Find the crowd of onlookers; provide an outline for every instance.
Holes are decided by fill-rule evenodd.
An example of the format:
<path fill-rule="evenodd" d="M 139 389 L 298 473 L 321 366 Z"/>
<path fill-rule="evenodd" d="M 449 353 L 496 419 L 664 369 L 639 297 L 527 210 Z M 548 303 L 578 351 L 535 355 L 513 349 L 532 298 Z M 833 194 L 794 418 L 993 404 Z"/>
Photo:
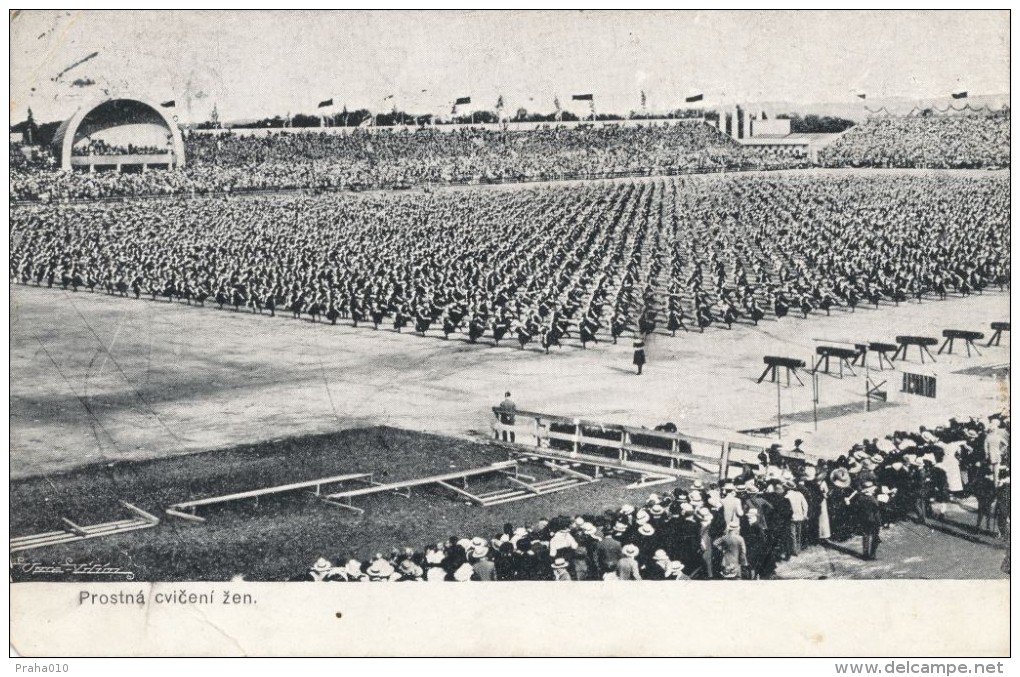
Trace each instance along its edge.
<path fill-rule="evenodd" d="M 9 169 L 12 173 L 12 188 L 13 186 L 13 173 L 17 171 L 19 176 L 26 175 L 30 172 L 44 172 L 52 169 L 56 165 L 56 161 L 49 149 L 45 147 L 19 142 L 9 144 Z M 11 192 L 12 200 L 15 193 Z"/>
<path fill-rule="evenodd" d="M 446 132 L 430 127 L 411 129 L 356 130 L 346 134 L 326 134 L 315 131 L 281 130 L 260 137 L 228 133 L 190 133 L 185 138 L 186 168 L 140 177 L 112 172 L 102 174 L 25 171 L 11 173 L 11 200 L 63 200 L 154 195 L 183 195 L 305 188 L 316 190 L 395 188 L 447 183 L 521 182 L 641 175 L 667 175 L 728 169 L 753 169 L 800 166 L 803 162 L 794 158 L 774 158 L 740 147 L 734 140 L 700 121 L 670 121 L 627 127 L 616 125 L 565 127 L 555 125 L 528 131 L 467 128 Z M 120 153 L 124 150 L 96 142 L 73 151 L 80 155 Z"/>
<path fill-rule="evenodd" d="M 9 144 L 9 166 L 10 170 L 27 169 L 31 163 L 30 157 L 23 152 L 21 144 Z"/>
<path fill-rule="evenodd" d="M 10 196 L 12 201 L 48 202 L 100 200 L 114 198 L 131 198 L 143 196 L 197 196 L 292 189 L 300 189 L 317 186 L 312 169 L 307 165 L 262 167 L 256 172 L 243 167 L 222 168 L 210 166 L 148 171 L 143 173 L 132 173 L 112 171 L 64 171 L 55 169 L 11 170 Z"/>
<path fill-rule="evenodd" d="M 10 192 L 11 200 L 83 200 L 154 195 L 194 195 L 292 189 L 328 190 L 398 188 L 449 183 L 525 182 L 624 176 L 656 176 L 727 170 L 771 169 L 807 166 L 808 160 L 742 145 L 701 120 L 653 121 L 633 126 L 598 124 L 569 127 L 552 123 L 533 130 L 519 130 L 467 127 L 444 132 L 436 127 L 360 129 L 338 134 L 285 129 L 262 135 L 244 135 L 227 131 L 208 133 L 191 132 L 185 136 L 186 168 L 141 176 L 113 172 L 72 174 L 30 167 L 20 160 L 11 167 Z M 874 118 L 856 126 L 821 152 L 819 163 L 828 167 L 1009 167 L 1009 118 L 1002 117 L 959 116 L 942 117 Z M 111 146 L 100 140 L 74 148 L 76 156 L 161 152 L 160 148 Z"/>
<path fill-rule="evenodd" d="M 231 135 L 191 135 L 187 142 L 188 157 L 194 164 L 257 167 L 279 163 L 319 162 L 329 180 L 350 184 L 413 184 L 494 180 L 517 181 L 596 177 L 631 172 L 660 174 L 691 169 L 756 166 L 757 159 L 740 148 L 733 140 L 698 120 L 628 127 L 615 125 L 567 127 L 552 126 L 533 130 L 506 130 L 463 128 L 447 132 L 430 127 L 392 131 L 357 130 L 349 134 L 324 135 L 316 132 L 281 132 L 261 137 Z"/>
<path fill-rule="evenodd" d="M 1010 122 L 1007 116 L 939 116 L 935 117 L 901 117 L 873 118 L 852 128 L 836 141 L 820 152 L 820 164 L 831 167 L 972 168 L 1001 168 L 1010 166 Z"/>
<path fill-rule="evenodd" d="M 925 525 L 931 520 L 947 521 L 948 505 L 977 505 L 974 529 L 1010 540 L 1010 418 L 995 414 L 987 419 L 953 420 L 947 425 L 913 432 L 898 431 L 881 439 L 866 439 L 832 461 L 810 461 L 797 444 L 787 452 L 777 444 L 761 454 L 758 465 L 746 464 L 737 477 L 720 482 L 702 482 L 651 495 L 645 503 L 576 515 L 560 515 L 525 525 L 506 524 L 483 536 L 457 535 L 422 548 L 396 548 L 363 559 L 336 543 L 293 580 L 337 582 L 648 580 L 746 580 L 774 578 L 778 564 L 798 556 L 804 549 L 861 538 L 861 559 L 877 559 L 884 530 L 897 521 L 913 520 Z"/>
<path fill-rule="evenodd" d="M 156 146 L 148 145 L 136 145 L 132 144 L 124 145 L 111 144 L 99 139 L 93 139 L 85 143 L 76 145 L 72 149 L 72 156 L 102 156 L 148 154 L 157 154 L 169 152 L 169 148 L 165 146 L 161 148 Z"/>
<path fill-rule="evenodd" d="M 466 191 L 266 196 L 231 199 L 18 207 L 10 215 L 10 279 L 20 283 L 194 304 L 351 325 L 545 349 L 647 335 L 755 323 L 763 319 L 855 309 L 858 305 L 920 301 L 1002 287 L 1009 282 L 1009 178 L 996 175 L 867 176 L 743 175 L 540 187 L 511 191 Z M 151 171 L 138 180 L 167 175 Z"/>

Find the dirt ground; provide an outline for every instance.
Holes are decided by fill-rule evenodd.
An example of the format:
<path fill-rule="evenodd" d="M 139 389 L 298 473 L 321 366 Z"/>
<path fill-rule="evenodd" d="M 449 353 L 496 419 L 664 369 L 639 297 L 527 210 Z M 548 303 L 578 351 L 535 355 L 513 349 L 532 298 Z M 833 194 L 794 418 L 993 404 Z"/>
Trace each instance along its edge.
<path fill-rule="evenodd" d="M 858 536 L 842 543 L 830 543 L 825 546 L 806 549 L 800 556 L 780 565 L 777 574 L 779 578 L 798 579 L 1005 579 L 1010 576 L 1002 570 L 1003 560 L 1009 548 L 1008 544 L 995 534 L 975 529 L 976 500 L 970 498 L 949 503 L 945 520 L 932 519 L 925 525 L 910 521 L 894 523 L 882 531 L 876 560 L 868 561 L 861 558 L 861 540 Z"/>
<path fill-rule="evenodd" d="M 635 375 L 630 342 L 539 351 L 396 333 L 389 329 L 354 328 L 169 303 L 16 285 L 11 288 L 11 477 L 51 473 L 102 460 L 145 459 L 377 424 L 484 440 L 490 433 L 491 409 L 510 389 L 520 409 L 649 427 L 671 420 L 687 433 L 734 437 L 736 431 L 775 425 L 779 400 L 784 442 L 803 437 L 805 449 L 824 456 L 836 456 L 862 436 L 880 436 L 896 429 L 944 423 L 951 417 L 984 416 L 1008 404 L 1008 386 L 995 375 L 1009 364 L 1009 338 L 971 358 L 959 353 L 922 366 L 915 355 L 897 368 L 939 375 L 939 393 L 935 399 L 900 394 L 899 372 L 871 372 L 876 383 L 885 380 L 890 403 L 876 412 L 864 413 L 864 374 L 842 379 L 820 375 L 817 431 L 814 424 L 811 379 L 803 374 L 806 387 L 757 384 L 764 354 L 809 359 L 821 342 L 891 341 L 898 334 L 941 335 L 942 328 L 988 329 L 989 322 L 1009 319 L 1008 292 L 917 303 L 797 318 L 668 336 L 662 332 L 649 338 L 645 374 Z"/>

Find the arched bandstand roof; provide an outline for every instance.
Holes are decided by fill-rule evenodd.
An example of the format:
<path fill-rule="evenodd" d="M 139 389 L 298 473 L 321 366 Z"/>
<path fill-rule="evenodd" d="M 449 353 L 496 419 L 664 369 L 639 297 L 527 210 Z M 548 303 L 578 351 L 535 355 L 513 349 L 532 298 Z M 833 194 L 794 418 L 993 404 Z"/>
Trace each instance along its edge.
<path fill-rule="evenodd" d="M 155 124 L 166 128 L 172 137 L 171 152 L 172 157 L 171 166 L 179 168 L 185 165 L 184 145 L 181 132 L 175 120 L 159 106 L 142 98 L 115 97 L 103 99 L 81 108 L 70 118 L 62 123 L 55 134 L 52 144 L 55 155 L 60 158 L 61 168 L 70 169 L 72 165 L 72 150 L 75 142 L 100 131 L 124 125 L 145 124 Z"/>

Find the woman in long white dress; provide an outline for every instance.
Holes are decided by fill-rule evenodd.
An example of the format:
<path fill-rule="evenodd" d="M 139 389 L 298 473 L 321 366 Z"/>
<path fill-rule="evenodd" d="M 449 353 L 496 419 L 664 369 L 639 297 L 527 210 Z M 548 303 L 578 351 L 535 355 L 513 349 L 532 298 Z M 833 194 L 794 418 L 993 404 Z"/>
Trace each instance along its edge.
<path fill-rule="evenodd" d="M 944 470 L 947 480 L 948 490 L 952 495 L 956 495 L 964 490 L 964 485 L 960 463 L 961 447 L 966 443 L 963 441 L 942 444 L 944 451 L 944 458 L 936 465 Z"/>
<path fill-rule="evenodd" d="M 828 503 L 829 487 L 824 474 L 821 474 L 818 479 L 818 484 L 822 499 L 820 504 L 818 520 L 818 536 L 819 540 L 826 540 L 831 538 L 831 533 L 828 509 Z"/>

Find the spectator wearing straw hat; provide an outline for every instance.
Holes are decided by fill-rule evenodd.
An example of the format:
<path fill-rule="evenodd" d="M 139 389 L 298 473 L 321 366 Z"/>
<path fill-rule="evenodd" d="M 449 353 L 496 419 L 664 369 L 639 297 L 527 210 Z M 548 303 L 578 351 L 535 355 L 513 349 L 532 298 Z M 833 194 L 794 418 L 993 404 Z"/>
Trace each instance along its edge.
<path fill-rule="evenodd" d="M 876 488 L 873 482 L 867 481 L 852 498 L 852 503 L 857 515 L 857 522 L 861 531 L 862 539 L 862 557 L 867 560 L 875 560 L 880 539 L 880 533 L 882 522 L 882 518 L 880 506 L 875 495 Z"/>
<path fill-rule="evenodd" d="M 688 576 L 704 579 L 716 574 L 733 579 L 734 563 L 729 543 L 733 524 L 722 520 L 734 488 L 744 500 L 739 535 L 744 541 L 747 579 L 768 578 L 774 574 L 773 539 L 762 517 L 777 502 L 788 504 L 794 522 L 796 494 L 805 492 L 814 484 L 822 490 L 823 508 L 830 497 L 833 503 L 831 526 L 845 541 L 852 533 L 862 536 L 862 557 L 875 558 L 882 526 L 911 516 L 916 506 L 914 499 L 899 502 L 897 485 L 903 486 L 909 472 L 936 467 L 941 451 L 932 438 L 941 441 L 965 436 L 964 429 L 954 421 L 949 430 L 938 429 L 938 434 L 897 432 L 886 440 L 876 440 L 870 453 L 867 445 L 858 445 L 831 464 L 806 465 L 796 482 L 788 470 L 777 469 L 761 481 L 768 483 L 767 501 L 761 497 L 753 475 L 738 487 L 723 483 L 723 498 L 717 501 L 716 484 L 697 483 L 689 492 L 679 488 L 665 496 L 650 495 L 642 508 L 628 504 L 600 515 L 559 516 L 538 520 L 530 530 L 506 524 L 494 539 L 451 537 L 447 542 L 428 546 L 422 554 L 411 548 L 394 548 L 388 558 L 376 553 L 367 566 L 352 558 L 343 568 L 334 568 L 322 557 L 294 580 L 385 581 L 462 580 L 470 570 L 469 580 L 564 580 L 563 561 L 570 579 L 677 579 L 671 559 L 680 561 Z M 1009 540 L 1009 468 L 1000 468 L 997 487 L 989 465 L 982 457 L 977 465 L 985 472 L 979 515 L 983 526 L 993 508 L 1001 537 Z M 633 539 L 620 542 L 613 534 L 601 540 L 596 522 Z M 873 464 L 881 484 L 860 475 L 866 464 Z M 500 563 L 492 567 L 482 561 L 499 550 Z M 819 514 L 819 538 L 825 538 L 826 533 Z M 859 491 L 853 491 L 855 479 L 859 481 Z M 916 447 L 915 436 L 924 444 Z M 808 499 L 808 518 L 812 509 Z"/>
<path fill-rule="evenodd" d="M 411 559 L 403 559 L 397 567 L 397 572 L 399 576 L 396 580 L 400 582 L 420 582 L 424 580 L 425 573 L 423 569 Z"/>
<path fill-rule="evenodd" d="M 804 495 L 798 489 L 796 485 L 788 485 L 789 487 L 786 493 L 786 499 L 790 507 L 790 556 L 798 556 L 803 548 L 804 530 L 804 525 L 809 515 L 809 505 Z"/>
<path fill-rule="evenodd" d="M 362 563 L 358 559 L 350 558 L 344 566 L 344 576 L 347 582 L 361 582 L 367 580 L 367 577 L 364 572 Z"/>
<path fill-rule="evenodd" d="M 458 567 L 450 576 L 448 580 L 455 582 L 462 582 L 477 581 L 474 570 L 471 564 L 465 562 Z"/>
<path fill-rule="evenodd" d="M 855 520 L 855 513 L 849 506 L 850 497 L 854 494 L 851 489 L 852 483 L 851 476 L 845 467 L 837 467 L 832 470 L 829 477 L 831 488 L 829 504 L 831 535 L 832 540 L 840 542 L 849 539 L 854 530 Z"/>
<path fill-rule="evenodd" d="M 633 544 L 637 545 L 641 553 L 638 558 L 639 564 L 644 568 L 651 564 L 652 558 L 654 554 L 659 547 L 661 539 L 653 525 L 647 522 L 638 526 L 637 533 Z"/>
<path fill-rule="evenodd" d="M 330 574 L 333 570 L 332 564 L 324 558 L 320 557 L 309 569 L 306 576 L 303 580 L 317 582 L 322 582 L 327 581 Z"/>
<path fill-rule="evenodd" d="M 667 579 L 671 572 L 671 561 L 666 551 L 662 549 L 657 549 L 653 555 L 649 564 L 642 569 L 643 573 L 643 580 L 654 580 L 659 581 Z"/>
<path fill-rule="evenodd" d="M 696 514 L 700 530 L 700 547 L 701 561 L 700 578 L 713 579 L 715 570 L 712 527 L 714 520 L 714 514 L 707 507 L 700 507 Z"/>
<path fill-rule="evenodd" d="M 589 575 L 593 576 L 600 572 L 600 568 L 598 562 L 598 546 L 602 539 L 602 535 L 598 528 L 591 522 L 585 521 L 581 527 L 580 532 L 576 538 L 579 545 L 577 553 L 584 551 Z"/>
<path fill-rule="evenodd" d="M 642 580 L 637 559 L 640 553 L 639 548 L 635 545 L 629 544 L 622 547 L 621 552 L 621 557 L 617 562 L 615 572 L 617 579 L 622 581 L 635 580 Z"/>
<path fill-rule="evenodd" d="M 781 561 L 787 561 L 791 558 L 792 544 L 792 528 L 791 524 L 793 511 L 791 504 L 786 498 L 786 486 L 783 480 L 777 479 L 771 482 L 766 490 L 765 497 L 772 507 L 772 512 L 770 516 L 770 528 L 774 537 L 773 542 L 777 559 Z"/>
<path fill-rule="evenodd" d="M 490 555 L 490 548 L 486 546 L 476 547 L 472 552 L 472 566 L 477 580 L 485 582 L 496 581 L 496 573 L 495 566 Z"/>
<path fill-rule="evenodd" d="M 742 571 L 748 564 L 746 544 L 740 533 L 741 524 L 739 519 L 734 519 L 727 527 L 726 533 L 713 541 L 713 548 L 720 553 L 720 574 L 723 579 L 738 580 L 742 578 Z"/>
<path fill-rule="evenodd" d="M 724 483 L 722 488 L 723 496 L 721 500 L 723 519 L 726 524 L 730 523 L 734 520 L 743 517 L 744 513 L 743 508 L 742 501 L 738 498 L 735 484 L 731 480 Z"/>
<path fill-rule="evenodd" d="M 743 486 L 743 492 L 745 496 L 745 513 L 752 508 L 758 510 L 758 523 L 765 532 L 770 532 L 773 520 L 772 515 L 773 510 L 771 504 L 761 493 L 761 491 L 754 480 L 746 482 Z"/>
<path fill-rule="evenodd" d="M 911 454 L 911 469 L 907 479 L 908 493 L 913 505 L 917 520 L 921 524 L 927 526 L 928 519 L 931 515 L 931 507 L 932 481 L 929 467 L 921 456 Z"/>
<path fill-rule="evenodd" d="M 558 557 L 553 560 L 551 566 L 554 581 L 571 581 L 572 579 L 569 570 L 570 563 L 563 557 Z"/>
<path fill-rule="evenodd" d="M 397 575 L 395 570 L 388 560 L 378 557 L 371 564 L 365 572 L 370 582 L 388 582 L 396 579 Z"/>

